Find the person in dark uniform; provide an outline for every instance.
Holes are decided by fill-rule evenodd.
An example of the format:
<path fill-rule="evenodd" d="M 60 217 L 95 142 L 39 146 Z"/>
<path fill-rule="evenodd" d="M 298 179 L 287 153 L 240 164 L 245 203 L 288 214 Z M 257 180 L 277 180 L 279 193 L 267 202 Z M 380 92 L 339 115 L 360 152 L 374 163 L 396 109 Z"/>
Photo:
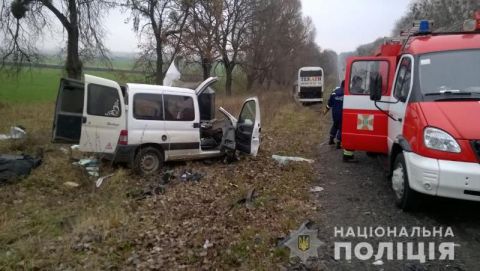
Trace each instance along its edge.
<path fill-rule="evenodd" d="M 327 106 L 324 112 L 325 116 L 331 108 L 332 112 L 333 124 L 331 128 L 330 133 L 329 145 L 334 145 L 335 143 L 334 139 L 337 138 L 337 149 L 341 149 L 341 133 L 342 119 L 343 107 L 344 91 L 345 81 L 342 81 L 341 86 L 334 90 L 329 98 Z"/>

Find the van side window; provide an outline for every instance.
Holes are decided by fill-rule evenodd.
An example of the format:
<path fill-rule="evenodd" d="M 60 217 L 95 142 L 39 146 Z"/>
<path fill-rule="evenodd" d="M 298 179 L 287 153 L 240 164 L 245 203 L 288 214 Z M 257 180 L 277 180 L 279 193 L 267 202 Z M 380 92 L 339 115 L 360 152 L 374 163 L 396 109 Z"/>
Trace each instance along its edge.
<path fill-rule="evenodd" d="M 373 87 L 374 88 L 378 88 L 378 87 L 382 89 L 382 95 L 386 95 L 388 92 L 388 78 L 389 64 L 387 61 L 367 60 L 359 60 L 361 61 L 356 61 L 352 64 L 351 69 L 349 92 L 352 95 L 369 95 Z"/>
<path fill-rule="evenodd" d="M 163 95 L 164 99 L 165 113 L 165 121 L 195 121 L 195 112 L 193 98 L 188 96 L 168 95 Z"/>
<path fill-rule="evenodd" d="M 161 94 L 135 94 L 133 98 L 134 102 L 133 103 L 133 115 L 135 119 L 144 120 L 163 120 L 163 100 Z"/>
<path fill-rule="evenodd" d="M 120 98 L 117 89 L 105 86 L 98 85 L 94 84 L 88 84 L 88 94 L 87 113 L 90 115 L 109 117 L 113 117 L 117 118 L 121 116 L 121 111 Z"/>
<path fill-rule="evenodd" d="M 411 67 L 412 65 L 411 60 L 408 56 L 401 61 L 399 70 L 397 76 L 394 91 L 394 96 L 398 99 L 403 102 L 405 102 L 408 96 L 411 86 Z"/>

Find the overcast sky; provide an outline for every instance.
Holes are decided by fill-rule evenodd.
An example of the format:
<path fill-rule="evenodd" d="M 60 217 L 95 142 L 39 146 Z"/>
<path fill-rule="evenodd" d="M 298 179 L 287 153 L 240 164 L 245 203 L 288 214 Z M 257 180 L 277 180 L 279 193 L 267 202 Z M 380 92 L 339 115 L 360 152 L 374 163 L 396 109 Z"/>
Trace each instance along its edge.
<path fill-rule="evenodd" d="M 393 28 L 394 24 L 405 12 L 409 4 L 410 0 L 310 0 L 302 0 L 304 15 L 311 17 L 315 25 L 317 32 L 317 36 L 316 40 L 319 46 L 324 49 L 333 49 L 339 53 L 354 50 L 359 45 L 370 42 L 379 37 L 388 36 Z M 129 15 L 123 14 L 118 10 L 114 10 L 109 13 L 105 20 L 105 27 L 107 31 L 107 36 L 105 42 L 106 46 L 112 51 L 117 52 L 130 52 L 137 51 L 137 37 L 133 32 L 131 23 L 124 23 Z M 60 28 L 57 35 L 49 36 L 43 42 L 45 48 L 52 49 L 58 49 L 63 45 L 61 32 Z"/>
<path fill-rule="evenodd" d="M 410 2 L 409 0 L 323 0 L 302 0 L 304 15 L 310 16 L 314 23 L 317 31 L 316 42 L 324 49 L 333 49 L 338 53 L 355 50 L 360 45 L 374 41 L 376 38 L 390 35 L 395 23 L 406 11 Z"/>

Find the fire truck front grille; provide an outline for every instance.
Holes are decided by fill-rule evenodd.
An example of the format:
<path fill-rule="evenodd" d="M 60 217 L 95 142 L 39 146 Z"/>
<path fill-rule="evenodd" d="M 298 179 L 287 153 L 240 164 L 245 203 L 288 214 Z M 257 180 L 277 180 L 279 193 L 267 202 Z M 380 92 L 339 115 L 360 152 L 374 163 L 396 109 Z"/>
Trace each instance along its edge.
<path fill-rule="evenodd" d="M 473 149 L 477 155 L 477 157 L 479 160 L 480 162 L 480 140 L 475 140 L 477 141 L 472 141 L 472 145 Z"/>

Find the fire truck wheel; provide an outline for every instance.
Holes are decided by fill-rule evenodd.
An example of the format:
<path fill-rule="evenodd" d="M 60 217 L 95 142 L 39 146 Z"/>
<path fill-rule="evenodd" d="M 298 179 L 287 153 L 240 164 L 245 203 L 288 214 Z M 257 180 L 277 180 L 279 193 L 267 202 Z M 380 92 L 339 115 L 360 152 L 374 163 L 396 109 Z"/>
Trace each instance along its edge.
<path fill-rule="evenodd" d="M 400 208 L 405 211 L 411 211 L 415 209 L 417 204 L 417 200 L 418 196 L 416 191 L 412 190 L 409 185 L 406 163 L 405 165 L 405 159 L 403 154 L 399 154 L 396 158 L 395 161 L 391 179 L 392 183 L 392 186 L 395 196 L 396 205 Z"/>
<path fill-rule="evenodd" d="M 147 147 L 139 150 L 135 158 L 134 163 L 134 171 L 138 174 L 142 176 L 146 176 L 153 175 L 157 173 L 162 169 L 164 160 L 161 152 L 157 148 L 151 147 Z"/>

